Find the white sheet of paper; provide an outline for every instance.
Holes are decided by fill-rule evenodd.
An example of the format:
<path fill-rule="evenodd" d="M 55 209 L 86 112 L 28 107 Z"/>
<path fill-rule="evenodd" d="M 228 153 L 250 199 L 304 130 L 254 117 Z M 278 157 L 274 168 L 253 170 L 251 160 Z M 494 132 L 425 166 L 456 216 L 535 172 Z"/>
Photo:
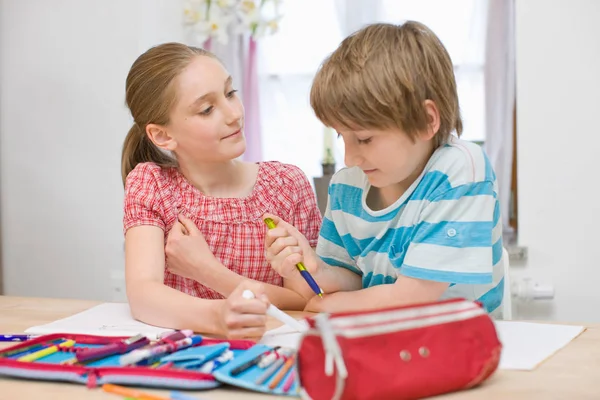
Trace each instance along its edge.
<path fill-rule="evenodd" d="M 103 303 L 75 315 L 43 325 L 28 328 L 25 332 L 29 334 L 38 335 L 44 334 L 59 333 L 86 334 L 108 336 L 133 336 L 137 334 L 143 334 L 151 339 L 155 339 L 161 334 L 173 330 L 148 325 L 135 320 L 130 313 L 129 305 L 126 303 Z"/>
<path fill-rule="evenodd" d="M 577 326 L 537 323 L 533 323 L 514 321 L 495 321 L 495 323 L 499 338 L 503 345 L 499 369 L 527 370 L 532 370 L 545 360 L 549 358 L 583 332 L 585 328 L 581 326 Z"/>
<path fill-rule="evenodd" d="M 281 327 L 267 331 L 263 336 L 259 343 L 271 346 L 278 346 L 296 349 L 299 347 L 299 341 L 302 334 L 286 325 L 282 325 Z M 298 321 L 302 323 L 305 323 L 305 321 Z"/>
<path fill-rule="evenodd" d="M 495 321 L 497 332 L 503 346 L 499 368 L 510 370 L 533 370 L 542 362 L 550 357 L 585 330 L 583 326 L 576 326 L 536 323 L 531 323 L 515 321 Z M 301 334 L 286 326 L 282 326 L 265 333 L 260 343 L 272 346 L 278 345 L 283 347 L 298 348 Z"/>

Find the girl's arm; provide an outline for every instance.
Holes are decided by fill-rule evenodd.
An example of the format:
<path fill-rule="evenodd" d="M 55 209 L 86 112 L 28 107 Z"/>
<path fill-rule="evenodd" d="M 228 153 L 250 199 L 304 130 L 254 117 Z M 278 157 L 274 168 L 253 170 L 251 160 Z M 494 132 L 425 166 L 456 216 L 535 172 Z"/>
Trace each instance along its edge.
<path fill-rule="evenodd" d="M 263 289 L 266 296 L 270 299 L 270 303 L 283 310 L 303 310 L 306 305 L 306 300 L 287 285 L 284 279 L 284 286 L 282 287 L 270 284 L 263 283 Z M 232 287 L 235 288 L 241 282 L 248 278 L 245 278 L 232 272 L 224 266 L 222 267 L 234 275 L 231 280 L 231 282 L 222 282 L 223 291 L 216 290 L 225 296 L 225 293 L 231 293 Z"/>
<path fill-rule="evenodd" d="M 127 294 L 132 313 L 135 318 L 148 324 L 176 329 L 192 329 L 197 332 L 235 337 L 261 337 L 265 330 L 267 301 L 261 297 L 262 289 L 259 285 L 245 284 L 240 285 L 237 290 L 233 290 L 228 300 L 211 300 L 196 298 L 164 285 L 163 281 L 165 264 L 164 241 L 164 233 L 162 229 L 154 226 L 137 226 L 128 230 L 126 234 L 126 278 Z M 241 292 L 245 286 L 257 293 L 257 300 L 242 299 Z"/>
<path fill-rule="evenodd" d="M 192 220 L 180 214 L 179 221 L 175 223 L 168 236 L 166 250 L 169 261 L 169 270 L 174 273 L 195 280 L 227 297 L 244 281 L 248 279 L 230 270 L 215 257 L 210 250 L 202 234 Z M 264 292 L 271 302 L 279 308 L 286 310 L 302 310 L 306 305 L 306 299 L 290 289 L 261 282 Z"/>
<path fill-rule="evenodd" d="M 214 264 L 210 267 L 216 271 L 209 279 L 198 280 L 193 277 L 191 278 L 201 282 L 226 297 L 229 296 L 240 283 L 248 279 L 230 270 L 216 259 L 210 261 Z M 283 310 L 304 310 L 307 300 L 293 290 L 284 279 L 284 286 L 282 287 L 266 283 L 262 283 L 264 292 L 272 304 Z M 206 274 L 202 273 L 203 277 Z"/>

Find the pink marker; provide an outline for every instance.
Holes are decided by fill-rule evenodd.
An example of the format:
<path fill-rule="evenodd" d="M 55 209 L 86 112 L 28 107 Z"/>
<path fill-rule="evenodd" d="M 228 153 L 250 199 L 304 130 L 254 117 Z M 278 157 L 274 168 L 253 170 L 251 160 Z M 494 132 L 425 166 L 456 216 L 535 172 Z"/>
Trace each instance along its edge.
<path fill-rule="evenodd" d="M 120 365 L 128 365 L 135 364 L 141 361 L 158 356 L 176 351 L 185 348 L 193 346 L 201 342 L 203 338 L 199 335 L 191 337 L 187 337 L 172 343 L 160 344 L 147 348 L 135 350 L 120 357 L 119 361 Z"/>
<path fill-rule="evenodd" d="M 293 369 L 292 370 L 282 388 L 282 389 L 284 392 L 288 392 L 295 381 L 296 377 L 296 371 L 297 370 Z"/>

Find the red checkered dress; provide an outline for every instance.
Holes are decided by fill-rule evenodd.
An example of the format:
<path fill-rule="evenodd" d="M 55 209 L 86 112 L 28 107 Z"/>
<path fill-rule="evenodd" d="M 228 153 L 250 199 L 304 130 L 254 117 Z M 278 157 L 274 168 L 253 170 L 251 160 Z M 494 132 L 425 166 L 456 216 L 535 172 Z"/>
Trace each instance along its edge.
<path fill-rule="evenodd" d="M 188 182 L 176 168 L 162 168 L 152 163 L 139 163 L 127 177 L 125 193 L 124 218 L 124 233 L 130 228 L 141 225 L 154 225 L 164 230 L 166 239 L 169 231 L 177 219 L 178 210 L 195 221 L 214 255 L 228 268 L 238 274 L 258 281 L 282 286 L 282 279 L 269 265 L 265 258 L 264 243 L 266 227 L 260 216 L 267 212 L 277 215 L 292 224 L 307 237 L 312 247 L 316 246 L 322 219 L 316 203 L 315 195 L 304 173 L 297 167 L 277 162 L 261 162 L 256 183 L 250 195 L 244 198 L 218 198 L 206 196 Z M 211 299 L 223 298 L 219 293 L 195 281 L 170 273 L 165 267 L 164 284 L 196 297 Z"/>

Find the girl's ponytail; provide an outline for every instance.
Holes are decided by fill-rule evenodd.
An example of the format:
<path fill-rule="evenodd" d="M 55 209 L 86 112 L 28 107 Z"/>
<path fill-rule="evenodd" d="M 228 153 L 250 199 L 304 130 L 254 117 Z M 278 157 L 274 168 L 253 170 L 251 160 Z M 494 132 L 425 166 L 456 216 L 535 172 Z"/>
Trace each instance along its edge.
<path fill-rule="evenodd" d="M 171 157 L 156 147 L 147 136 L 140 128 L 138 124 L 134 123 L 130 129 L 125 139 L 122 152 L 121 163 L 122 180 L 124 185 L 128 174 L 134 169 L 137 164 L 145 162 L 152 162 L 163 167 L 176 166 L 176 161 Z"/>

